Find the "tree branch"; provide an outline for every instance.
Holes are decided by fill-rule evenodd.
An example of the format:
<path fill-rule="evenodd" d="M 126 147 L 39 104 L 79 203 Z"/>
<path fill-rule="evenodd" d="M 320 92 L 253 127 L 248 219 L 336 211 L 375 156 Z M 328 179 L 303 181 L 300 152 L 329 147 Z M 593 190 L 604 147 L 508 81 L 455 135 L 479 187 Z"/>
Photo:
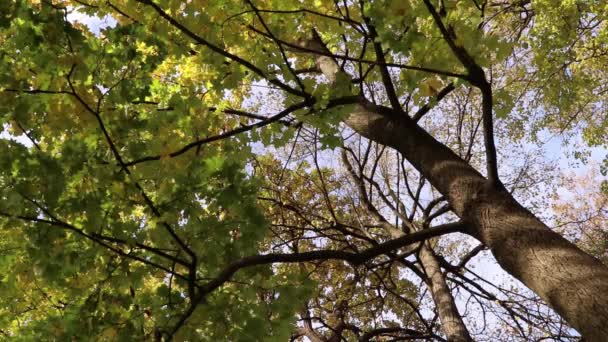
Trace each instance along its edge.
<path fill-rule="evenodd" d="M 463 47 L 459 46 L 455 43 L 456 37 L 452 29 L 448 29 L 443 23 L 441 17 L 430 2 L 430 0 L 424 0 L 425 5 L 431 14 L 444 39 L 452 51 L 468 71 L 467 79 L 475 86 L 480 89 L 482 96 L 482 111 L 484 134 L 484 141 L 486 153 L 486 163 L 488 183 L 497 189 L 504 190 L 504 187 L 499 179 L 493 127 L 493 100 L 491 84 L 487 80 L 483 69 L 476 63 L 474 59 Z"/>
<path fill-rule="evenodd" d="M 183 154 L 192 149 L 202 145 L 216 141 L 225 139 L 250 130 L 263 127 L 275 122 L 279 122 L 283 118 L 297 110 L 311 106 L 315 103 L 315 99 L 309 99 L 302 102 L 295 104 L 272 116 L 268 117 L 264 120 L 248 125 L 217 135 L 198 140 L 190 143 L 177 150 L 166 155 L 157 155 L 147 156 L 125 163 L 125 166 L 132 166 L 144 162 L 158 160 L 164 157 L 172 158 Z M 339 98 L 330 100 L 326 108 L 331 108 L 342 105 L 357 103 L 360 101 L 360 97 L 356 96 L 346 96 L 348 97 Z"/>
<path fill-rule="evenodd" d="M 335 250 L 323 250 L 299 253 L 287 254 L 268 254 L 245 257 L 229 265 L 213 280 L 202 286 L 200 295 L 204 296 L 219 287 L 233 276 L 240 269 L 253 266 L 277 263 L 294 263 L 333 259 L 336 260 L 343 260 L 355 266 L 363 263 L 378 256 L 406 246 L 415 243 L 423 241 L 429 238 L 456 232 L 462 232 L 464 225 L 460 222 L 455 222 L 442 225 L 412 233 L 377 245 L 358 253 L 354 253 Z"/>
<path fill-rule="evenodd" d="M 441 100 L 455 89 L 455 87 L 453 83 L 449 83 L 449 84 L 438 92 L 436 96 L 434 101 L 437 102 L 441 101 Z M 412 118 L 414 122 L 418 122 L 422 117 L 430 111 L 433 107 L 430 103 L 428 103 L 423 106 L 416 112 Z"/>
<path fill-rule="evenodd" d="M 396 63 L 382 63 L 376 60 L 369 60 L 347 56 L 348 55 L 334 54 L 328 51 L 322 51 L 318 50 L 313 47 L 309 47 L 305 44 L 292 43 L 278 39 L 282 44 L 291 48 L 295 51 L 303 53 L 310 53 L 321 56 L 330 57 L 335 59 L 365 64 L 383 66 L 416 71 L 458 78 L 467 79 L 467 75 L 460 74 L 436 69 L 408 65 Z M 267 34 L 251 26 L 248 26 L 249 29 L 270 39 L 271 39 Z"/>
<path fill-rule="evenodd" d="M 291 94 L 306 98 L 309 98 L 308 94 L 302 91 L 295 89 L 275 78 L 270 78 L 259 68 L 250 62 L 223 49 L 209 42 L 186 27 L 171 16 L 156 4 L 149 0 L 136 0 L 136 1 L 149 6 L 153 8 L 160 16 L 166 20 L 173 26 L 198 43 L 223 56 L 247 68 L 267 80 L 272 84 Z"/>
<path fill-rule="evenodd" d="M 374 50 L 379 67 L 380 72 L 385 89 L 390 103 L 393 109 L 401 113 L 403 113 L 400 102 L 395 90 L 394 85 L 392 80 L 388 69 L 386 65 L 386 61 L 382 47 L 379 41 L 375 41 L 378 36 L 375 27 L 371 23 L 370 19 L 364 15 L 363 16 L 364 20 L 368 29 L 370 33 L 370 39 L 372 39 L 373 43 Z M 361 6 L 361 11 L 363 14 L 363 4 L 360 0 Z"/>

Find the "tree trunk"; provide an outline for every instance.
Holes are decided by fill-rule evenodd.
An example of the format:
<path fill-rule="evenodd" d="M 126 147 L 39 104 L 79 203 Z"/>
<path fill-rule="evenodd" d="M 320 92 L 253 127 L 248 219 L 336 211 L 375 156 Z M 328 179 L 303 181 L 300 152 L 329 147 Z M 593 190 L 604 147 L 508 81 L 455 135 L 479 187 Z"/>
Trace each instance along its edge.
<path fill-rule="evenodd" d="M 404 114 L 390 108 L 375 105 L 362 98 L 360 103 L 343 122 L 364 137 L 397 150 L 447 199 L 453 210 L 471 229 L 469 233 L 487 246 L 503 269 L 526 285 L 547 303 L 572 326 L 579 331 L 586 340 L 592 342 L 603 342 L 608 340 L 608 288 L 608 268 L 598 260 L 553 231 L 520 204 L 508 192 L 491 187 L 488 181 L 476 170 L 442 143 L 438 141 Z M 317 56 L 315 60 L 318 67 L 331 82 L 335 82 L 337 73 L 341 72 L 333 59 L 325 56 Z M 304 47 L 326 54 L 330 53 L 317 36 L 304 43 Z"/>
<path fill-rule="evenodd" d="M 473 341 L 457 309 L 451 292 L 445 280 L 445 276 L 442 272 L 439 264 L 428 242 L 424 242 L 421 247 L 419 254 L 419 258 L 422 266 L 429 279 L 428 285 L 430 289 L 432 297 L 438 312 L 438 315 L 442 325 L 442 329 L 446 337 L 449 342 L 466 342 Z"/>
<path fill-rule="evenodd" d="M 395 148 L 441 193 L 447 198 L 454 211 L 471 229 L 470 234 L 477 238 L 489 248 L 502 268 L 529 287 L 589 341 L 605 341 L 608 337 L 608 325 L 604 323 L 608 318 L 608 268 L 597 259 L 587 254 L 549 228 L 520 204 L 508 193 L 489 186 L 485 178 L 448 148 L 410 120 L 389 118 L 388 108 L 380 107 L 368 103 L 359 106 L 344 122 L 360 134 L 374 141 Z"/>

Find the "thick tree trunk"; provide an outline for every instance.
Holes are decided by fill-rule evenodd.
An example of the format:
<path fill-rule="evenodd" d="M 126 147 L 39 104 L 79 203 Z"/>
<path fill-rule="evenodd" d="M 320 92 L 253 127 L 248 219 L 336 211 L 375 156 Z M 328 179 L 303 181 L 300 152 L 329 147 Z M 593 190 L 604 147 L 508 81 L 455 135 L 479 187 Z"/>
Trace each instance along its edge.
<path fill-rule="evenodd" d="M 422 266 L 429 279 L 428 285 L 430 289 L 432 297 L 438 312 L 438 315 L 442 325 L 442 329 L 446 337 L 449 342 L 468 342 L 472 340 L 468 331 L 456 306 L 451 292 L 445 280 L 445 276 L 441 271 L 439 263 L 427 241 L 420 248 L 419 258 Z"/>
<path fill-rule="evenodd" d="M 362 99 L 360 103 L 343 122 L 364 137 L 397 150 L 443 195 L 447 198 L 453 210 L 471 229 L 470 234 L 477 238 L 489 248 L 502 268 L 527 286 L 539 296 L 590 342 L 603 342 L 608 340 L 608 288 L 608 267 L 553 231 L 520 204 L 508 193 L 490 186 L 488 181 L 470 165 L 420 127 L 412 120 L 395 110 L 374 105 Z M 318 55 L 315 60 L 318 67 L 331 82 L 335 82 L 339 67 L 333 59 Z M 304 43 L 305 47 L 325 54 L 329 52 L 317 36 Z"/>
<path fill-rule="evenodd" d="M 454 211 L 471 229 L 471 234 L 487 245 L 502 268 L 529 287 L 589 341 L 606 341 L 608 337 L 608 290 L 608 268 L 597 259 L 587 254 L 549 228 L 520 204 L 508 193 L 488 186 L 486 179 L 467 163 L 409 119 L 389 119 L 387 109 L 368 104 L 359 106 L 344 122 L 360 134 L 379 143 L 395 148 L 441 193 L 447 198 Z"/>

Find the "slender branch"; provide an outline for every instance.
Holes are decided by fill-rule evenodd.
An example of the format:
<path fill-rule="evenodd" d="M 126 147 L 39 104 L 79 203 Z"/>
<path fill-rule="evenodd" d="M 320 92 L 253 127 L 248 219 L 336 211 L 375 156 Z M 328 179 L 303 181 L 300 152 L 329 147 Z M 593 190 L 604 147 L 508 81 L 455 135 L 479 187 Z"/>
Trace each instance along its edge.
<path fill-rule="evenodd" d="M 245 257 L 229 265 L 213 280 L 202 286 L 200 295 L 204 296 L 219 287 L 233 276 L 240 269 L 253 266 L 277 263 L 294 263 L 333 259 L 338 260 L 343 260 L 355 266 L 363 263 L 378 256 L 406 246 L 415 243 L 434 237 L 451 233 L 464 231 L 462 222 L 455 222 L 442 225 L 412 233 L 377 245 L 358 253 L 354 253 L 335 250 L 323 250 L 299 253 L 287 254 L 268 254 Z"/>
<path fill-rule="evenodd" d="M 186 267 L 190 267 L 189 263 L 183 260 L 173 256 L 157 248 L 146 245 L 139 242 L 134 242 L 133 246 L 144 250 L 150 252 L 159 256 L 167 259 L 175 263 Z M 101 235 L 102 234 L 92 233 L 91 236 L 101 240 L 105 240 L 106 241 L 124 245 L 129 245 L 129 243 L 125 240 L 107 236 Z"/>
<path fill-rule="evenodd" d="M 442 35 L 447 44 L 454 54 L 468 71 L 470 74 L 473 69 L 480 68 L 475 62 L 474 60 L 463 47 L 456 45 L 456 37 L 452 29 L 445 26 L 442 21 L 441 16 L 435 9 L 429 0 L 423 0 L 426 6 Z M 469 79 L 470 79 L 471 75 L 468 75 Z"/>
<path fill-rule="evenodd" d="M 346 149 L 341 150 L 341 156 L 343 164 L 357 187 L 361 200 L 365 206 L 368 212 L 377 220 L 384 230 L 392 236 L 399 236 L 404 233 L 396 227 L 389 223 L 384 216 L 382 216 L 375 206 L 371 202 L 368 195 L 364 184 L 362 179 L 358 176 L 348 158 L 346 153 Z"/>
<path fill-rule="evenodd" d="M 71 79 L 71 76 L 75 68 L 75 64 L 73 64 L 67 76 L 67 81 L 72 93 L 71 95 L 90 113 L 96 118 L 104 136 L 116 160 L 127 175 L 131 177 L 131 173 L 121 156 L 116 146 L 111 138 L 99 112 L 99 108 L 101 104 L 102 98 L 98 99 L 97 110 L 95 110 L 83 99 L 78 95 Z M 171 226 L 166 222 L 161 220 L 163 226 L 175 242 L 190 256 L 191 262 L 189 265 L 189 277 L 188 282 L 191 297 L 193 297 L 196 283 L 197 255 L 179 236 Z M 138 182 L 134 182 L 135 187 L 139 190 L 146 204 L 157 218 L 161 218 L 162 215 L 151 199 L 147 194 L 143 188 Z"/>
<path fill-rule="evenodd" d="M 371 21 L 368 17 L 364 16 L 364 19 L 370 33 L 370 37 L 373 41 L 373 46 L 377 61 L 379 64 L 379 68 L 383 83 L 390 103 L 393 109 L 401 113 L 403 113 L 398 96 L 397 96 L 386 62 L 383 49 L 380 43 L 376 39 L 378 35 L 375 28 L 371 23 Z M 363 5 L 361 1 L 361 10 L 363 13 Z"/>
<path fill-rule="evenodd" d="M 33 89 L 29 89 L 31 90 L 23 89 L 19 89 L 7 88 L 9 89 L 4 89 L 1 91 L 16 93 L 37 94 L 59 94 L 72 95 L 72 92 L 65 90 L 55 90 Z"/>
<path fill-rule="evenodd" d="M 462 257 L 458 264 L 454 267 L 459 268 L 463 268 L 470 260 L 481 252 L 487 249 L 487 248 L 484 244 L 479 244 Z"/>
<path fill-rule="evenodd" d="M 255 13 L 260 22 L 265 29 L 267 33 L 272 39 L 276 44 L 280 52 L 286 67 L 291 74 L 302 91 L 305 92 L 306 90 L 302 82 L 295 71 L 291 66 L 284 49 L 282 45 L 272 32 L 264 20 L 257 7 L 250 0 L 246 0 Z"/>
<path fill-rule="evenodd" d="M 204 138 L 187 144 L 178 150 L 165 155 L 153 155 L 144 157 L 125 163 L 125 166 L 132 166 L 143 162 L 159 160 L 164 157 L 173 158 L 183 154 L 194 148 L 213 142 L 225 139 L 250 130 L 263 127 L 278 121 L 297 110 L 311 105 L 311 101 L 304 101 L 297 104 L 293 105 L 274 115 L 263 120 L 250 125 L 246 125 L 220 134 Z"/>
<path fill-rule="evenodd" d="M 428 103 L 423 106 L 419 108 L 412 118 L 414 122 L 418 122 L 421 118 L 431 110 L 433 106 L 429 103 Z M 434 102 L 438 102 L 440 101 L 455 89 L 455 87 L 453 83 L 449 83 L 449 84 L 439 91 L 436 96 Z"/>
<path fill-rule="evenodd" d="M 484 141 L 486 157 L 488 183 L 490 184 L 498 189 L 505 189 L 499 178 L 497 156 L 496 148 L 494 139 L 493 116 L 492 110 L 493 102 L 492 90 L 489 84 L 487 86 L 481 89 L 482 95 L 482 111 L 483 123 Z"/>
<path fill-rule="evenodd" d="M 254 266 L 278 263 L 296 263 L 316 261 L 337 260 L 343 260 L 355 266 L 362 264 L 369 260 L 381 255 L 414 243 L 420 242 L 433 237 L 456 232 L 462 231 L 463 227 L 460 222 L 456 222 L 438 226 L 403 236 L 399 238 L 382 243 L 358 253 L 354 253 L 335 250 L 325 250 L 287 254 L 268 254 L 245 257 L 228 265 L 216 278 L 199 287 L 198 298 L 192 301 L 189 307 L 174 326 L 169 335 L 171 337 L 181 328 L 192 314 L 200 302 L 204 301 L 207 295 L 218 288 L 231 279 L 233 275 L 241 269 Z"/>
<path fill-rule="evenodd" d="M 308 14 L 325 18 L 349 24 L 359 32 L 361 33 L 360 23 L 348 17 L 339 17 L 330 15 L 312 10 L 303 8 L 291 10 L 279 10 L 259 9 L 258 7 L 258 12 L 262 13 L 279 14 Z M 233 15 L 224 20 L 224 23 L 236 17 L 247 13 L 251 13 L 253 10 L 246 10 Z"/>
<path fill-rule="evenodd" d="M 82 230 L 66 222 L 57 219 L 52 216 L 50 220 L 38 217 L 21 215 L 14 215 L 0 211 L 0 216 L 17 219 L 28 222 L 47 224 L 51 226 L 59 227 L 73 232 L 123 257 L 138 261 L 144 264 L 161 270 L 169 274 L 171 274 L 186 281 L 188 278 L 161 265 L 141 257 L 127 253 L 102 241 L 96 234 L 88 234 Z M 172 259 L 179 260 L 180 264 L 184 262 L 180 260 L 169 256 Z M 36 204 L 35 204 L 38 208 L 42 208 Z M 42 210 L 46 212 L 46 208 Z M 28 201 L 33 202 L 33 201 L 28 199 Z M 144 250 L 143 246 L 140 247 Z"/>
<path fill-rule="evenodd" d="M 38 151 L 42 151 L 42 150 L 41 146 L 40 146 L 26 129 L 22 126 L 20 122 L 15 120 L 16 123 L 19 128 L 23 133 L 30 141 Z"/>
<path fill-rule="evenodd" d="M 198 43 L 223 56 L 243 66 L 257 74 L 272 84 L 291 94 L 306 98 L 309 98 L 309 95 L 302 91 L 295 89 L 275 78 L 270 78 L 259 68 L 250 62 L 219 47 L 209 42 L 186 27 L 171 16 L 156 4 L 150 0 L 136 0 L 136 1 L 149 6 L 153 8 L 160 16 L 166 20 L 173 26 Z"/>
<path fill-rule="evenodd" d="M 457 45 L 454 31 L 444 25 L 440 15 L 435 9 L 429 0 L 424 0 L 425 5 L 431 14 L 444 39 L 454 54 L 468 71 L 467 79 L 475 86 L 481 90 L 482 96 L 482 111 L 484 134 L 484 141 L 486 153 L 486 161 L 488 184 L 498 189 L 505 190 L 499 178 L 493 127 L 493 100 L 491 84 L 487 80 L 483 69 L 477 64 L 472 56 L 467 52 L 465 48 Z"/>
<path fill-rule="evenodd" d="M 436 335 L 431 335 L 427 334 L 411 329 L 407 328 L 395 327 L 388 327 L 386 328 L 378 328 L 367 332 L 361 336 L 358 340 L 360 342 L 367 342 L 371 340 L 375 337 L 386 334 L 406 334 L 405 336 L 415 340 L 422 339 L 430 338 L 431 337 L 436 338 Z"/>
<path fill-rule="evenodd" d="M 266 120 L 270 117 L 259 114 L 249 112 L 231 108 L 221 110 L 222 113 L 234 115 L 259 120 Z M 158 106 L 160 103 L 156 101 L 133 101 L 132 104 L 139 105 L 151 105 Z M 282 120 L 277 121 L 286 126 L 294 126 L 294 123 L 292 121 Z M 161 111 L 170 111 L 176 109 L 171 106 L 160 108 L 155 109 Z M 219 111 L 217 107 L 207 107 L 208 111 L 213 112 Z"/>
<path fill-rule="evenodd" d="M 322 51 L 312 48 L 307 47 L 303 44 L 291 43 L 284 40 L 279 40 L 282 44 L 291 48 L 295 51 L 329 57 L 340 60 L 349 61 L 366 64 L 398 68 L 403 69 L 435 74 L 440 75 L 465 79 L 469 79 L 467 75 L 429 68 L 407 65 L 396 63 L 382 63 L 376 60 L 369 60 L 352 57 L 346 55 L 336 54 L 326 51 Z M 270 39 L 265 33 L 249 25 L 248 28 L 257 33 L 265 36 Z"/>
<path fill-rule="evenodd" d="M 216 141 L 225 139 L 250 130 L 263 127 L 275 122 L 276 122 L 297 110 L 311 106 L 315 103 L 315 99 L 308 99 L 292 106 L 290 106 L 278 113 L 263 120 L 250 125 L 243 126 L 233 130 L 217 135 L 198 140 L 190 143 L 177 150 L 166 155 L 154 155 L 144 157 L 125 163 L 126 166 L 131 166 L 140 163 L 150 161 L 159 160 L 164 157 L 172 158 L 183 154 L 192 149 L 202 145 Z M 337 106 L 358 103 L 362 99 L 357 96 L 347 96 L 340 98 L 330 100 L 326 108 L 332 108 Z"/>

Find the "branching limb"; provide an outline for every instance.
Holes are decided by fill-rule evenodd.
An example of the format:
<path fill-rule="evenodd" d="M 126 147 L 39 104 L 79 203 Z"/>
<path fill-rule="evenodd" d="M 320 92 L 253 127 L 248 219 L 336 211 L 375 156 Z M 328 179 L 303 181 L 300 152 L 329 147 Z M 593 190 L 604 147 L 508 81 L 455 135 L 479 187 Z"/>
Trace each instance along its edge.
<path fill-rule="evenodd" d="M 196 34 L 167 13 L 160 7 L 152 1 L 148 0 L 136 0 L 139 2 L 148 6 L 149 6 L 168 22 L 187 36 L 195 41 L 199 44 L 207 47 L 212 51 L 229 59 L 245 67 L 274 85 L 291 94 L 302 97 L 307 98 L 310 96 L 303 91 L 295 89 L 276 78 L 271 78 L 267 75 L 259 68 L 248 61 L 225 50 L 215 45 Z"/>
<path fill-rule="evenodd" d="M 380 43 L 376 39 L 378 35 L 375 28 L 372 24 L 370 19 L 364 15 L 363 17 L 370 34 L 370 38 L 373 42 L 374 51 L 375 53 L 383 83 L 390 103 L 392 108 L 398 112 L 403 113 L 399 99 L 396 93 L 394 85 L 390 75 L 389 70 L 386 64 L 385 54 Z M 363 1 L 360 1 L 361 8 L 362 14 L 363 12 Z"/>
<path fill-rule="evenodd" d="M 455 89 L 455 87 L 453 83 L 449 83 L 449 84 L 439 91 L 436 96 L 434 100 L 434 102 L 438 102 L 440 101 Z M 428 103 L 423 106 L 416 112 L 412 118 L 414 122 L 418 122 L 421 118 L 431 110 L 433 106 Z"/>
<path fill-rule="evenodd" d="M 429 0 L 424 0 L 425 5 L 431 14 L 444 39 L 454 54 L 467 70 L 468 74 L 467 79 L 475 86 L 480 89 L 482 96 L 482 110 L 484 134 L 484 141 L 486 152 L 487 176 L 489 184 L 501 190 L 504 188 L 499 178 L 495 144 L 494 139 L 493 116 L 493 100 L 491 83 L 487 81 L 484 70 L 477 64 L 472 56 L 462 47 L 456 44 L 456 37 L 453 29 L 445 26 L 439 14 Z"/>

